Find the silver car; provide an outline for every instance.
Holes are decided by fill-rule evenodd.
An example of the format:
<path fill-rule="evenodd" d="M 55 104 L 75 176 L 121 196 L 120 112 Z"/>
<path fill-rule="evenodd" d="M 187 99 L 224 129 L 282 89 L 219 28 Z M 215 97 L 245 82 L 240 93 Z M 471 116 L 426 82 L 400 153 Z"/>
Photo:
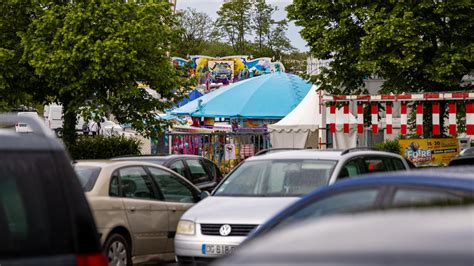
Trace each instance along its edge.
<path fill-rule="evenodd" d="M 214 191 L 212 195 L 189 209 L 181 218 L 178 224 L 175 240 L 175 250 L 179 264 L 185 264 L 206 263 L 217 257 L 230 253 L 234 247 L 240 244 L 251 231 L 281 210 L 301 197 L 319 187 L 334 183 L 338 179 L 344 178 L 370 172 L 380 172 L 410 169 L 407 163 L 400 155 L 385 152 L 352 150 L 300 150 L 296 151 L 279 151 L 249 158 L 226 177 Z"/>

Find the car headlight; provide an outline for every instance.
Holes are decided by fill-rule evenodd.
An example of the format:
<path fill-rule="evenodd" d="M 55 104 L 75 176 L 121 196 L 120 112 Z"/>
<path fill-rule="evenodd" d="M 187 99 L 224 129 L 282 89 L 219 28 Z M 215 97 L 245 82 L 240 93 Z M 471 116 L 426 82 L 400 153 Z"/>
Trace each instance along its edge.
<path fill-rule="evenodd" d="M 195 233 L 195 224 L 193 221 L 185 220 L 181 220 L 178 222 L 176 234 L 189 235 L 194 235 Z"/>

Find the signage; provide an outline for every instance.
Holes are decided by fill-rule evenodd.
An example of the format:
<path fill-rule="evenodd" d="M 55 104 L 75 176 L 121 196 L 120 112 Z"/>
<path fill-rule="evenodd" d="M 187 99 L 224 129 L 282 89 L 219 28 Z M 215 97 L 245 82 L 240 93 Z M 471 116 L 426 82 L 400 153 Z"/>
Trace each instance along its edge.
<path fill-rule="evenodd" d="M 459 154 L 459 149 L 458 140 L 455 138 L 432 138 L 428 139 L 404 139 L 398 140 L 402 148 L 401 151 L 401 155 L 408 159 L 416 166 L 434 166 L 447 165 L 452 158 Z"/>

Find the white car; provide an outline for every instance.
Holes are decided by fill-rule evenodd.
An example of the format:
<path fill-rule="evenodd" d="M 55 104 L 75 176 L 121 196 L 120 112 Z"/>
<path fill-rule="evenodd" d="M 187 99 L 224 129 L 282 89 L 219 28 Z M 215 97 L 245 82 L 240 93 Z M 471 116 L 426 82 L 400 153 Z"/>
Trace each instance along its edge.
<path fill-rule="evenodd" d="M 192 264 L 207 263 L 217 257 L 228 254 L 238 245 L 242 242 L 251 231 L 302 196 L 320 187 L 334 183 L 336 180 L 365 173 L 404 170 L 409 170 L 408 164 L 401 155 L 385 152 L 352 149 L 347 151 L 337 150 L 303 150 L 270 152 L 266 154 L 249 158 L 232 172 L 217 186 L 212 195 L 195 205 L 184 214 L 179 222 L 175 239 L 175 250 L 179 264 Z"/>

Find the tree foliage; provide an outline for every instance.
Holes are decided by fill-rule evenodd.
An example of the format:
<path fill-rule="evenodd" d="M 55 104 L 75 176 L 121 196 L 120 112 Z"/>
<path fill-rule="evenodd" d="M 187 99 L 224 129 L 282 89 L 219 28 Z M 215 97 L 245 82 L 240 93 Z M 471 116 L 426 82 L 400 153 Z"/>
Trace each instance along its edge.
<path fill-rule="evenodd" d="M 184 57 L 188 55 L 193 55 L 198 54 L 205 48 L 208 41 L 213 38 L 214 28 L 214 21 L 210 16 L 203 12 L 199 12 L 195 9 L 188 8 L 188 9 L 180 11 L 176 13 L 180 40 L 174 44 L 172 48 L 177 55 Z"/>
<path fill-rule="evenodd" d="M 267 41 L 271 39 L 271 34 L 272 24 L 275 22 L 272 18 L 273 13 L 275 12 L 277 8 L 268 4 L 267 4 L 265 0 L 255 0 L 253 10 L 253 23 L 252 28 L 255 34 L 255 44 L 257 45 L 259 53 L 263 53 Z"/>
<path fill-rule="evenodd" d="M 470 73 L 474 66 L 474 2 L 469 0 L 447 1 L 334 1 L 330 2 L 311 0 L 295 0 L 287 9 L 289 18 L 295 21 L 297 25 L 303 27 L 301 35 L 308 43 L 314 56 L 321 59 L 332 59 L 331 68 L 323 71 L 320 75 L 313 77 L 313 81 L 321 85 L 321 89 L 336 94 L 356 94 L 364 92 L 363 79 L 369 76 L 376 75 L 386 80 L 383 86 L 385 92 L 435 91 L 444 90 L 458 90 L 463 76 Z"/>
<path fill-rule="evenodd" d="M 48 3 L 36 0 L 8 0 L 0 2 L 0 38 L 0 111 L 7 111 L 22 104 L 30 104 L 33 100 L 33 95 L 37 95 L 44 91 L 44 84 L 39 78 L 35 76 L 33 68 L 26 63 L 21 61 L 23 50 L 21 42 L 20 34 L 26 32 L 31 22 L 38 17 L 52 4 L 62 4 L 61 1 L 52 1 Z"/>
<path fill-rule="evenodd" d="M 242 54 L 245 52 L 246 40 L 246 35 L 249 35 L 252 27 L 251 21 L 252 13 L 252 4 L 251 0 L 234 0 L 223 4 L 218 12 L 219 17 L 217 20 L 217 25 L 223 37 L 230 42 L 235 52 Z"/>
<path fill-rule="evenodd" d="M 26 33 L 21 35 L 24 48 L 23 60 L 33 67 L 37 76 L 42 78 L 47 84 L 47 93 L 63 104 L 65 121 L 64 126 L 64 137 L 66 141 L 75 141 L 74 131 L 76 115 L 79 111 L 87 116 L 100 116 L 112 113 L 119 122 L 131 124 L 134 129 L 147 135 L 154 134 L 163 124 L 157 117 L 155 111 L 171 107 L 173 99 L 179 97 L 182 87 L 188 85 L 180 72 L 173 67 L 167 54 L 170 46 L 176 38 L 174 29 L 175 23 L 168 3 L 160 1 L 148 1 L 144 3 L 115 1 L 75 1 L 65 5 L 54 5 L 44 11 L 41 17 L 32 21 Z M 163 99 L 155 99 L 139 86 L 146 86 L 157 91 Z"/>
<path fill-rule="evenodd" d="M 260 57 L 264 56 L 271 57 L 280 57 L 282 54 L 294 52 L 296 49 L 291 45 L 290 41 L 286 36 L 287 24 L 287 20 L 275 21 L 273 15 L 277 9 L 276 7 L 266 3 L 266 0 L 234 0 L 227 3 L 223 4 L 218 12 L 217 27 L 217 35 L 231 44 L 235 54 L 252 54 L 256 57 Z M 255 38 L 253 43 L 250 37 Z"/>

